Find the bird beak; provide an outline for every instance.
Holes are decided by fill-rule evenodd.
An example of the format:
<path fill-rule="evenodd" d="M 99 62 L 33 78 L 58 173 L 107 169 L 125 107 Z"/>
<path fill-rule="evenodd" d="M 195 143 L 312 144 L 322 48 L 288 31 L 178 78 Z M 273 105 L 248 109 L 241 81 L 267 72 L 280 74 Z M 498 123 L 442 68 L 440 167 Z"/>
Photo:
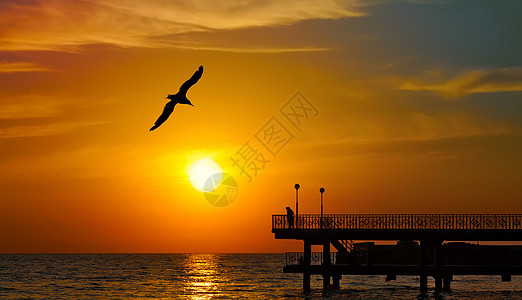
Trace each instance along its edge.
<path fill-rule="evenodd" d="M 194 105 L 190 103 L 191 106 L 195 106 Z"/>

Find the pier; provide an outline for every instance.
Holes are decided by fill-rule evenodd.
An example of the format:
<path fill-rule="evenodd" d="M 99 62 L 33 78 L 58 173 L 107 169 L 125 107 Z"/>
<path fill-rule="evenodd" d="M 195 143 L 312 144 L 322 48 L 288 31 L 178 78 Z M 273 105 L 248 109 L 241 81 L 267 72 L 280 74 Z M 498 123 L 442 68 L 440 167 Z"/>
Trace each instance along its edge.
<path fill-rule="evenodd" d="M 290 226 L 286 215 L 272 215 L 272 231 L 277 239 L 303 240 L 303 253 L 287 253 L 284 273 L 303 273 L 303 292 L 310 293 L 310 277 L 313 273 L 322 275 L 324 288 L 340 288 L 341 275 L 385 275 L 387 280 L 394 280 L 397 275 L 419 275 L 420 291 L 424 295 L 428 290 L 428 276 L 433 276 L 435 283 L 435 292 L 449 291 L 453 275 L 500 275 L 503 281 L 510 281 L 512 275 L 522 275 L 522 246 L 478 245 L 455 241 L 522 241 L 522 214 L 305 214 L 295 215 L 295 226 Z M 372 243 L 354 243 L 353 240 L 366 241 L 398 241 L 396 245 L 376 245 Z M 320 245 L 323 252 L 311 252 L 312 245 Z M 337 252 L 332 252 L 332 246 Z"/>

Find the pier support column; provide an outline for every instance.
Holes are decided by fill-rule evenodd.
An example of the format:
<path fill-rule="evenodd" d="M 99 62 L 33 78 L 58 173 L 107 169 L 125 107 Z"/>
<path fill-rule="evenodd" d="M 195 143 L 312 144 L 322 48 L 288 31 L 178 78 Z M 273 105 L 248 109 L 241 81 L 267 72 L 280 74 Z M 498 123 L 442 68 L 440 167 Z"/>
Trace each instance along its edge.
<path fill-rule="evenodd" d="M 338 290 L 339 288 L 340 290 L 340 281 L 342 277 L 342 275 L 340 274 L 334 274 L 333 277 L 333 282 L 334 288 Z"/>
<path fill-rule="evenodd" d="M 306 240 L 304 242 L 304 254 L 303 275 L 303 291 L 306 295 L 310 293 L 310 277 L 311 253 L 311 242 Z"/>
<path fill-rule="evenodd" d="M 502 282 L 510 282 L 511 280 L 511 274 L 502 274 L 501 277 Z"/>
<path fill-rule="evenodd" d="M 441 293 L 443 289 L 443 262 L 442 245 L 442 241 L 436 241 L 434 247 L 435 245 L 435 267 L 436 271 L 434 276 L 435 282 L 435 293 Z"/>
<path fill-rule="evenodd" d="M 427 261 L 428 257 L 427 256 L 428 248 L 427 241 L 421 239 L 420 244 L 420 293 L 423 295 L 427 294 Z"/>
<path fill-rule="evenodd" d="M 444 275 L 443 278 L 443 291 L 446 292 L 450 292 L 451 290 L 451 285 L 452 275 Z"/>
<path fill-rule="evenodd" d="M 330 284 L 331 270 L 330 249 L 330 242 L 324 242 L 323 245 L 323 275 L 322 273 L 323 279 L 323 289 L 326 290 Z"/>
<path fill-rule="evenodd" d="M 329 285 L 330 285 L 330 275 L 327 273 L 325 273 L 321 276 L 323 276 L 323 289 L 326 290 L 327 290 Z"/>
<path fill-rule="evenodd" d="M 325 242 L 323 245 L 323 264 L 326 266 L 330 266 L 331 264 L 331 257 L 330 252 L 331 254 L 330 247 L 330 242 Z"/>

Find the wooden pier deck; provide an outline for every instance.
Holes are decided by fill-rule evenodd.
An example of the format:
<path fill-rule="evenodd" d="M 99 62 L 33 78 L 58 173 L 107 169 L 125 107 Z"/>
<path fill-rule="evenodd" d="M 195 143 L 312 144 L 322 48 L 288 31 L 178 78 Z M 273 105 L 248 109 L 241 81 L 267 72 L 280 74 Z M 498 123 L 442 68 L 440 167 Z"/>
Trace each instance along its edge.
<path fill-rule="evenodd" d="M 432 276 L 435 280 L 435 293 L 450 289 L 450 283 L 453 275 L 501 275 L 503 280 L 510 280 L 511 275 L 522 275 L 522 246 L 494 246 L 474 247 L 452 243 L 442 244 L 453 241 L 522 241 L 522 215 L 518 214 L 324 214 L 295 215 L 295 223 L 292 227 L 285 215 L 272 215 L 272 231 L 277 239 L 287 239 L 304 240 L 304 253 L 288 253 L 286 265 L 282 271 L 289 273 L 303 273 L 303 289 L 305 293 L 310 292 L 310 274 L 319 274 L 323 275 L 323 287 L 329 286 L 332 277 L 334 287 L 338 288 L 343 274 L 361 274 L 384 275 L 393 280 L 396 275 L 420 275 L 420 290 L 423 295 L 427 292 L 427 277 Z M 384 247 L 367 243 L 371 251 L 352 242 L 354 240 L 419 241 L 406 246 L 397 244 L 396 248 Z M 323 252 L 311 253 L 311 245 L 322 245 Z M 454 262 L 461 257 L 465 257 L 458 264 Z M 338 252 L 331 252 L 330 246 L 334 247 Z M 397 260 L 401 253 L 407 257 Z M 381 260 L 376 263 L 370 260 Z"/>

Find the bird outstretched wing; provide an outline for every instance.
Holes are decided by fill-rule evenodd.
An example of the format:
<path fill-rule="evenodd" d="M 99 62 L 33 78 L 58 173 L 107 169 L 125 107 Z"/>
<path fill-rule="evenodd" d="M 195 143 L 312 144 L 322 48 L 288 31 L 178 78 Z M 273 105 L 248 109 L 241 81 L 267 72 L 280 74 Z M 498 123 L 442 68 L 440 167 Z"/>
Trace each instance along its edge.
<path fill-rule="evenodd" d="M 171 101 L 166 104 L 162 113 L 158 118 L 155 123 L 154 126 L 148 131 L 152 131 L 156 129 L 167 120 L 172 113 L 177 102 Z"/>
<path fill-rule="evenodd" d="M 190 87 L 192 87 L 195 83 L 199 82 L 198 81 L 202 76 L 203 70 L 203 66 L 199 66 L 198 70 L 193 74 L 191 78 L 186 81 L 186 82 L 182 84 L 178 92 L 178 94 L 185 95 Z"/>

